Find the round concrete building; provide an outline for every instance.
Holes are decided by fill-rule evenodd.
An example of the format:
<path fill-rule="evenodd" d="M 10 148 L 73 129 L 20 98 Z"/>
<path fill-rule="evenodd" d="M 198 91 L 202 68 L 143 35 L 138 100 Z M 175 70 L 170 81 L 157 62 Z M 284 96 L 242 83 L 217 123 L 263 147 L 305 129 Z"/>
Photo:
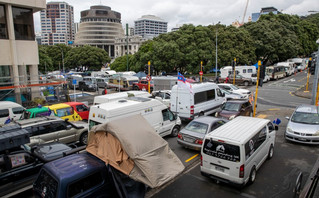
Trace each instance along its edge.
<path fill-rule="evenodd" d="M 121 22 L 121 15 L 119 12 L 113 11 L 107 6 L 98 5 L 96 6 L 91 6 L 89 10 L 81 11 L 81 18 L 78 31 L 76 34 L 74 45 L 89 45 L 98 47 L 103 49 L 107 51 L 110 57 L 114 57 L 115 55 L 114 50 L 114 46 L 115 38 L 124 36 L 124 31 Z"/>

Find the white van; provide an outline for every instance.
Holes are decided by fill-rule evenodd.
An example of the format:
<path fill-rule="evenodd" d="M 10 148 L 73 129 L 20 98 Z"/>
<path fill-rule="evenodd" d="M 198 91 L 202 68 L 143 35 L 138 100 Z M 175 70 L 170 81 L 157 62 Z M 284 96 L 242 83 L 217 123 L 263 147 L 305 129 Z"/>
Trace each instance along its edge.
<path fill-rule="evenodd" d="M 243 186 L 248 182 L 254 183 L 256 177 L 256 172 L 267 158 L 271 158 L 273 156 L 275 141 L 276 131 L 279 127 L 273 125 L 270 120 L 251 117 L 246 117 L 240 116 L 223 125 L 205 136 L 201 150 L 201 165 L 200 167 L 202 175 L 227 183 L 237 184 L 235 185 Z"/>
<path fill-rule="evenodd" d="M 205 83 L 192 83 L 192 94 L 189 89 L 185 88 L 181 88 L 177 85 L 173 86 L 171 91 L 170 104 L 170 108 L 172 112 L 178 114 L 181 119 L 187 120 L 191 120 L 199 116 L 212 114 L 216 112 L 221 110 L 221 106 L 226 100 L 223 93 L 220 90 L 218 86 L 214 83 L 207 82 Z"/>
<path fill-rule="evenodd" d="M 109 122 L 109 121 L 133 115 L 140 114 L 153 126 L 157 133 L 162 137 L 168 135 L 177 136 L 179 131 L 181 127 L 181 121 L 179 117 L 174 115 L 168 108 L 168 107 L 159 101 L 154 99 L 137 97 L 130 97 L 130 98 L 114 101 L 93 106 L 90 108 L 89 119 L 89 129 L 96 125 Z"/>
<path fill-rule="evenodd" d="M 236 74 L 238 74 L 246 78 L 252 78 L 252 74 L 255 74 L 256 72 L 256 67 L 254 66 L 235 66 Z M 220 69 L 221 73 L 221 78 L 225 78 L 230 75 L 234 73 L 233 72 L 232 66 L 226 66 Z"/>
<path fill-rule="evenodd" d="M 285 68 L 286 76 L 290 76 L 290 75 L 294 74 L 295 68 L 295 66 L 293 62 L 279 62 L 274 65 L 276 66 L 284 66 Z"/>
<path fill-rule="evenodd" d="M 23 107 L 19 104 L 14 102 L 8 101 L 0 101 L 0 124 L 4 124 L 8 118 L 15 120 L 19 120 L 23 114 L 25 109 L 24 107 Z"/>
<path fill-rule="evenodd" d="M 128 91 L 126 92 L 120 92 L 104 95 L 96 96 L 95 95 L 93 104 L 96 105 L 113 101 L 121 99 L 124 99 L 130 97 L 140 97 L 147 98 L 151 97 L 151 94 L 147 92 L 143 91 Z"/>

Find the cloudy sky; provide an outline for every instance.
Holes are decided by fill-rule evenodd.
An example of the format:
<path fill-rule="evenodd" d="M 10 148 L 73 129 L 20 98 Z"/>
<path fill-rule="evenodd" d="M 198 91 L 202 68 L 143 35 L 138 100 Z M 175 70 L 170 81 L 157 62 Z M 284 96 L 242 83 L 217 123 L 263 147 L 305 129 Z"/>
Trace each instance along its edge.
<path fill-rule="evenodd" d="M 168 22 L 168 31 L 177 25 L 188 24 L 190 23 L 196 25 L 205 25 L 221 22 L 221 24 L 230 25 L 232 22 L 237 20 L 242 21 L 243 16 L 247 0 L 167 0 L 97 0 L 92 0 L 88 1 L 82 0 L 63 0 L 66 2 L 74 7 L 74 16 L 75 22 L 79 22 L 80 18 L 80 12 L 89 8 L 93 5 L 100 5 L 100 4 L 108 6 L 113 10 L 121 13 L 123 28 L 127 22 L 131 28 L 134 26 L 134 21 L 141 17 L 143 15 L 147 15 L 149 14 L 157 16 Z M 308 15 L 310 11 L 319 11 L 319 5 L 318 0 L 250 0 L 248 4 L 247 13 L 245 19 L 246 22 L 253 12 L 259 12 L 262 7 L 275 7 L 281 12 L 289 14 Z M 37 32 L 41 32 L 40 23 L 40 17 L 39 13 L 34 14 L 35 28 Z M 63 1 L 61 0 L 54 0 L 57 1 Z"/>

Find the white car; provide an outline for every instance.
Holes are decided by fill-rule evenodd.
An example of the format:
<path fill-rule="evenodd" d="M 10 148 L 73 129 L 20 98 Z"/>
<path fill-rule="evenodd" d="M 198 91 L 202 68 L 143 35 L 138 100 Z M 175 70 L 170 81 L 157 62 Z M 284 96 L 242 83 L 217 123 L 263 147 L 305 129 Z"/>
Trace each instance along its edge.
<path fill-rule="evenodd" d="M 165 104 L 165 105 L 169 107 L 170 102 L 171 90 L 161 90 L 157 91 L 153 91 L 152 94 L 153 97 L 158 100 Z"/>
<path fill-rule="evenodd" d="M 265 83 L 271 80 L 270 79 L 270 78 L 266 73 L 265 76 L 263 80 L 264 84 Z M 256 74 L 254 75 L 252 75 L 251 80 L 252 78 L 252 83 L 255 84 L 256 84 L 257 78 Z"/>
<path fill-rule="evenodd" d="M 245 98 L 249 98 L 249 97 L 251 93 L 252 92 L 246 89 L 243 89 L 239 88 L 236 86 L 232 84 L 226 83 L 222 83 L 217 85 L 222 89 L 226 89 L 225 90 L 233 92 L 231 93 L 236 93 L 241 95 Z"/>

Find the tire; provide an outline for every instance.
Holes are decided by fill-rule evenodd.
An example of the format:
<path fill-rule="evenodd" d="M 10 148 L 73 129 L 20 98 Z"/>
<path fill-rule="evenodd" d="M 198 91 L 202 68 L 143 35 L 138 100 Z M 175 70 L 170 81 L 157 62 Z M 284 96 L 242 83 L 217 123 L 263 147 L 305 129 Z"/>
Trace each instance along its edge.
<path fill-rule="evenodd" d="M 256 178 L 256 170 L 255 166 L 253 166 L 250 173 L 249 180 L 249 184 L 255 183 L 254 182 Z"/>
<path fill-rule="evenodd" d="M 138 90 L 138 87 L 137 86 L 133 86 L 133 90 Z"/>
<path fill-rule="evenodd" d="M 83 145 L 87 145 L 88 137 L 88 132 L 87 131 L 83 133 L 82 134 L 80 137 L 80 143 Z"/>
<path fill-rule="evenodd" d="M 172 128 L 171 136 L 176 137 L 177 137 L 178 134 L 180 129 L 178 126 L 174 126 L 173 130 Z"/>
<path fill-rule="evenodd" d="M 271 145 L 269 149 L 268 155 L 268 159 L 271 159 L 273 157 L 274 149 L 273 145 Z"/>
<path fill-rule="evenodd" d="M 200 112 L 199 115 L 199 117 L 204 116 L 204 112 Z"/>
<path fill-rule="evenodd" d="M 248 80 L 247 82 L 246 80 L 244 83 L 244 86 L 248 86 L 249 84 Z"/>

